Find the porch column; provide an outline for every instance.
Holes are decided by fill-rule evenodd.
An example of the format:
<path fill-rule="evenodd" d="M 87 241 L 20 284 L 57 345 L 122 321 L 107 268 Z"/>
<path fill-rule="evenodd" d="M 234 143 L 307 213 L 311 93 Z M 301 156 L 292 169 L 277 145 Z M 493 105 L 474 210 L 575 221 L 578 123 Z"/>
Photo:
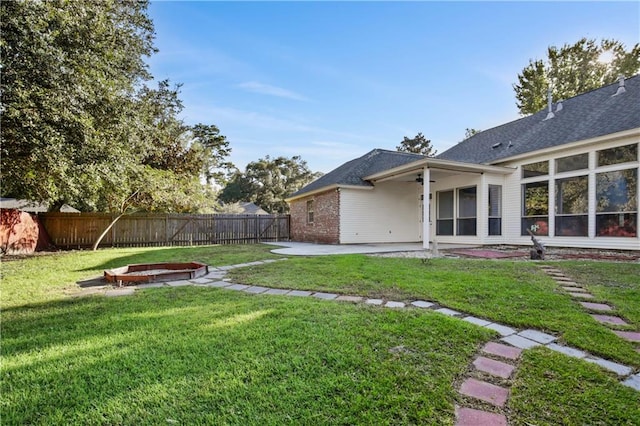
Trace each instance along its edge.
<path fill-rule="evenodd" d="M 430 170 L 428 167 L 424 167 L 423 172 L 423 234 L 423 249 L 429 249 L 430 227 L 429 221 L 430 217 L 429 213 L 430 211 Z"/>

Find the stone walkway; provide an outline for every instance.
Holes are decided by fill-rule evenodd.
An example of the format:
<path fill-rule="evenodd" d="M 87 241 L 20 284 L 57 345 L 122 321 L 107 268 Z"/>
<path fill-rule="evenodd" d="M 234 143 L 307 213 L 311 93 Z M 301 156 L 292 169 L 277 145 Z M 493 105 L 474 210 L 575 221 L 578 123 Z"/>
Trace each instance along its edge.
<path fill-rule="evenodd" d="M 416 300 L 409 303 L 389 300 L 311 291 L 272 288 L 234 283 L 225 277 L 228 271 L 232 269 L 287 260 L 282 258 L 218 267 L 209 267 L 209 273 L 202 277 L 191 280 L 152 283 L 116 288 L 110 286 L 87 288 L 75 295 L 103 294 L 108 297 L 124 296 L 133 294 L 139 289 L 163 287 L 196 286 L 211 287 L 262 295 L 279 295 L 295 297 L 307 297 L 330 301 L 360 303 L 394 309 L 427 309 L 496 331 L 500 337 L 494 341 L 487 343 L 473 361 L 464 380 L 458 390 L 461 396 L 461 405 L 456 405 L 456 426 L 500 425 L 507 425 L 507 419 L 504 409 L 510 394 L 511 378 L 518 365 L 519 357 L 523 350 L 539 346 L 544 346 L 551 350 L 595 364 L 618 375 L 624 385 L 640 391 L 640 373 L 633 374 L 632 367 L 591 355 L 584 351 L 556 343 L 558 337 L 532 329 L 518 330 L 505 325 L 469 315 L 426 300 Z M 539 265 L 549 274 L 555 278 L 571 296 L 579 300 L 593 299 L 593 295 L 551 266 Z M 621 337 L 636 342 L 640 333 L 632 332 L 619 332 Z M 605 316 L 600 321 L 606 324 L 619 324 L 618 317 Z M 584 305 L 585 309 L 593 310 L 596 304 Z M 604 304 L 599 310 L 607 311 Z"/>

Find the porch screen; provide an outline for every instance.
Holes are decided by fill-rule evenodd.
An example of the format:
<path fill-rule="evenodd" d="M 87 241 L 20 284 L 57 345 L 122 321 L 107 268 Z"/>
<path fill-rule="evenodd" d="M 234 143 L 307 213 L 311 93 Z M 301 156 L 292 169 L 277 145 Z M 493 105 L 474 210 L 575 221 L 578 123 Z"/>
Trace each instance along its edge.
<path fill-rule="evenodd" d="M 502 186 L 498 185 L 488 185 L 488 192 L 489 197 L 488 202 L 488 225 L 489 235 L 501 235 L 501 223 L 502 201 Z"/>
<path fill-rule="evenodd" d="M 556 211 L 555 220 L 555 236 L 588 236 L 588 176 L 579 176 L 564 179 L 556 179 L 555 184 L 556 200 L 555 207 Z"/>
<path fill-rule="evenodd" d="M 628 169 L 596 174 L 596 235 L 611 237 L 637 237 L 638 204 L 637 194 L 638 174 L 638 169 Z"/>
<path fill-rule="evenodd" d="M 549 185 L 548 181 L 528 183 L 522 185 L 522 199 L 523 203 L 522 208 L 521 235 L 525 236 L 529 235 L 527 231 L 529 230 L 536 235 L 548 235 L 549 194 Z"/>
<path fill-rule="evenodd" d="M 476 203 L 477 195 L 477 191 L 476 187 L 472 187 L 468 188 L 462 188 L 458 189 L 458 202 L 457 235 L 476 235 L 476 225 L 477 207 Z"/>
<path fill-rule="evenodd" d="M 437 209 L 436 232 L 437 235 L 453 235 L 454 209 L 454 193 L 452 189 L 451 191 L 447 191 L 437 192 Z"/>

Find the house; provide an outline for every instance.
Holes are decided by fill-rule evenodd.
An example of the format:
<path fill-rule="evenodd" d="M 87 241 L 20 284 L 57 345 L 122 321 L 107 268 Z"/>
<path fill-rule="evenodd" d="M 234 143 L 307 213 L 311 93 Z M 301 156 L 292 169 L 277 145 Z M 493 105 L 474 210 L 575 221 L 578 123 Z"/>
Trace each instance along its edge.
<path fill-rule="evenodd" d="M 640 250 L 638 229 L 640 113 L 640 74 L 569 99 L 552 103 L 543 111 L 476 134 L 434 158 L 419 155 L 376 149 L 335 169 L 293 194 L 287 199 L 291 209 L 291 235 L 293 240 L 337 244 L 399 242 L 422 242 L 425 249 L 433 242 L 485 245 L 490 244 L 508 244 L 531 245 L 529 231 L 549 246 Z"/>
<path fill-rule="evenodd" d="M 252 202 L 238 202 L 239 206 L 241 210 L 240 214 L 268 215 L 269 213 L 257 205 Z"/>

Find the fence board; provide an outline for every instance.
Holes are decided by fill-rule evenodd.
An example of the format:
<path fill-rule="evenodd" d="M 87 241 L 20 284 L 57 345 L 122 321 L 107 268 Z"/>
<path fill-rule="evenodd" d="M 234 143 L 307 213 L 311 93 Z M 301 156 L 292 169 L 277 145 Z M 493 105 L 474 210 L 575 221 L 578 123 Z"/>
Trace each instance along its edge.
<path fill-rule="evenodd" d="M 100 247 L 181 246 L 215 244 L 244 244 L 274 241 L 285 241 L 289 239 L 290 223 L 290 215 L 238 215 L 218 214 L 208 215 L 174 214 L 135 214 L 123 216 L 101 242 Z M 94 213 L 43 213 L 38 216 L 55 246 L 66 249 L 91 247 L 103 231 L 117 215 Z"/>

